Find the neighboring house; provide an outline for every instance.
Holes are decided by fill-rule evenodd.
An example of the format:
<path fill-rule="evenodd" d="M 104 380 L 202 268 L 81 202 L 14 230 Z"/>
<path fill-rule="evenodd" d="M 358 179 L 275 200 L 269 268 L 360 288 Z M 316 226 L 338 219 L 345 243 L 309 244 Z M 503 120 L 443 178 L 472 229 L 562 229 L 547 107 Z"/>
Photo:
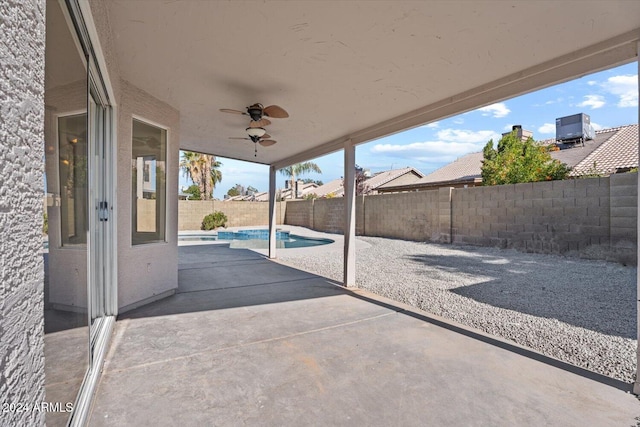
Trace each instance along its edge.
<path fill-rule="evenodd" d="M 227 197 L 223 200 L 226 202 L 231 201 L 253 201 L 268 202 L 269 198 L 269 192 L 257 192 L 259 193 Z M 319 186 L 315 183 L 303 183 L 302 181 L 298 181 L 298 198 L 304 198 L 307 194 L 316 192 L 314 191 Z M 287 200 L 292 198 L 291 190 L 289 187 L 284 189 L 279 189 L 280 195 L 280 199 L 283 199 Z"/>
<path fill-rule="evenodd" d="M 320 198 L 333 197 L 341 197 L 344 193 L 343 182 L 343 178 L 338 178 L 333 180 L 314 189 L 313 194 Z"/>
<path fill-rule="evenodd" d="M 280 199 L 288 200 L 298 198 L 304 198 L 308 194 L 313 193 L 318 186 L 318 184 L 314 182 L 304 183 L 300 180 L 298 180 L 297 185 L 297 197 L 293 197 L 292 192 L 293 190 L 287 186 L 286 188 L 280 190 Z M 268 193 L 265 200 L 268 201 Z"/>
<path fill-rule="evenodd" d="M 554 144 L 558 147 L 558 151 L 551 151 L 551 157 L 560 161 L 571 168 L 570 177 L 576 177 L 588 175 L 609 175 L 615 173 L 626 172 L 638 166 L 638 124 L 630 125 L 596 131 L 596 136 L 594 140 L 586 141 L 583 145 L 557 144 L 555 138 L 539 141 L 544 145 Z M 402 185 L 388 185 L 381 188 L 378 192 L 391 192 L 427 190 L 442 187 L 472 187 L 482 185 L 481 170 L 483 158 L 482 151 L 465 155 L 415 182 Z"/>
<path fill-rule="evenodd" d="M 398 186 L 410 184 L 416 182 L 425 176 L 423 173 L 412 167 L 397 169 L 379 172 L 370 177 L 364 181 L 364 194 L 368 195 L 377 194 L 384 191 L 388 187 Z M 343 181 L 341 177 L 327 183 L 310 192 L 315 194 L 319 197 L 342 197 L 344 193 Z"/>

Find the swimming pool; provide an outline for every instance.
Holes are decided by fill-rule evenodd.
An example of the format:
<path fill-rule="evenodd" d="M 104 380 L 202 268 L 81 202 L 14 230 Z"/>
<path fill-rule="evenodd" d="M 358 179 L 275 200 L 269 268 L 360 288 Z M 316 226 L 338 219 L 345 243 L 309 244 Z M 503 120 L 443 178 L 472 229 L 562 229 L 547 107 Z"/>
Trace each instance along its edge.
<path fill-rule="evenodd" d="M 256 229 L 254 230 L 219 231 L 215 234 L 208 235 L 196 234 L 182 234 L 177 237 L 179 242 L 189 241 L 212 242 L 216 241 L 221 242 L 229 242 L 230 248 L 264 249 L 268 248 L 268 243 L 269 231 L 265 229 Z M 296 235 L 286 231 L 276 230 L 276 247 L 285 249 L 310 247 L 324 245 L 335 242 L 334 240 L 323 238 L 315 238 Z"/>

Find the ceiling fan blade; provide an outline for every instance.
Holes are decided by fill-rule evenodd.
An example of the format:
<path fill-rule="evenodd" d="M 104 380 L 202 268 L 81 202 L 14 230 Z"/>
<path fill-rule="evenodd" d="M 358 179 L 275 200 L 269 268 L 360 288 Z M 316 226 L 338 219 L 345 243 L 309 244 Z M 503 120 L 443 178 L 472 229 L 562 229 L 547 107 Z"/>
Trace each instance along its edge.
<path fill-rule="evenodd" d="M 229 137 L 229 139 L 238 140 L 250 140 L 249 138 L 241 137 Z"/>
<path fill-rule="evenodd" d="M 270 135 L 265 133 L 261 138 L 262 139 L 268 139 L 272 137 Z"/>
<path fill-rule="evenodd" d="M 265 147 L 271 146 L 275 144 L 276 144 L 277 141 L 273 140 L 266 139 L 268 140 L 261 140 L 260 139 L 259 144 Z"/>
<path fill-rule="evenodd" d="M 224 108 L 226 109 L 220 109 L 219 111 L 227 113 L 238 114 L 244 115 L 248 115 L 247 113 L 242 111 L 232 109 L 228 109 Z"/>
<path fill-rule="evenodd" d="M 271 124 L 271 121 L 267 120 L 269 119 L 262 118 L 261 120 L 257 121 L 251 121 L 249 126 L 250 128 L 254 128 L 263 127 Z"/>
<path fill-rule="evenodd" d="M 265 107 L 263 110 L 264 115 L 274 118 L 287 118 L 290 116 L 289 115 L 286 110 L 285 111 L 282 107 L 275 105 L 270 105 L 272 106 Z"/>

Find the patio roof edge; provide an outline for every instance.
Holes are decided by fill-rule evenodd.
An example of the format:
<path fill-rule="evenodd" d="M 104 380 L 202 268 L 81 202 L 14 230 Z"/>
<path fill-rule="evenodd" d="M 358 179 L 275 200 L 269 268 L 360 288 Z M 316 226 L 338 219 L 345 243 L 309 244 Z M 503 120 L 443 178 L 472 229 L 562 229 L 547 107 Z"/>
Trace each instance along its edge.
<path fill-rule="evenodd" d="M 272 163 L 277 170 L 281 168 L 341 150 L 348 139 L 355 145 L 364 143 L 427 123 L 443 119 L 532 91 L 567 81 L 585 74 L 595 72 L 637 59 L 637 44 L 640 40 L 640 27 L 612 38 L 501 78 L 380 123 Z"/>

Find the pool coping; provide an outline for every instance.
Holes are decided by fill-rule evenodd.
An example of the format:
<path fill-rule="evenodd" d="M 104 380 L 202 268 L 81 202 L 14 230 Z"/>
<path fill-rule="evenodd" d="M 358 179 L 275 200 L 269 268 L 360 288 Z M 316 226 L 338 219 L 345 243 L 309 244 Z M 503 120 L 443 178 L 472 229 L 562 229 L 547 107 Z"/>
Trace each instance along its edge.
<path fill-rule="evenodd" d="M 307 255 L 315 252 L 338 251 L 342 251 L 344 247 L 344 239 L 342 234 L 338 234 L 322 232 L 298 226 L 286 225 L 277 225 L 277 230 L 287 231 L 291 234 L 310 239 L 328 239 L 334 241 L 331 243 L 301 248 L 277 248 L 276 254 L 281 253 L 288 255 L 286 256 Z M 202 230 L 184 230 L 178 232 L 178 236 L 185 236 L 187 235 L 196 236 L 217 235 L 217 230 L 206 231 Z M 179 241 L 177 245 L 184 246 L 210 244 L 228 244 L 229 241 L 224 241 L 213 240 L 209 241 Z M 257 226 L 228 227 L 223 231 L 235 231 L 253 229 L 267 229 L 267 226 L 255 225 Z M 253 248 L 244 248 L 268 256 L 268 249 L 264 248 L 259 249 Z M 356 248 L 367 247 L 371 245 L 357 238 L 356 239 Z"/>

